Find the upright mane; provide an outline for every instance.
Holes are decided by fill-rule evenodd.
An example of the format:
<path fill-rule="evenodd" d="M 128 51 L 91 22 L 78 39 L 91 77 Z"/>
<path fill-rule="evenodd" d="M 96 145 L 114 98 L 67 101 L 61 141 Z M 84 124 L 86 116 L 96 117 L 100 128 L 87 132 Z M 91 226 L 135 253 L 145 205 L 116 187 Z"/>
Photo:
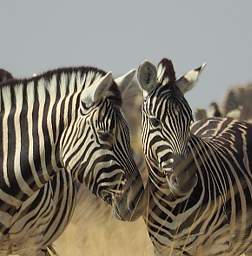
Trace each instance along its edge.
<path fill-rule="evenodd" d="M 37 86 L 39 81 L 42 79 L 46 82 L 50 82 L 54 75 L 56 75 L 57 82 L 56 85 L 60 87 L 60 81 L 63 75 L 64 75 L 66 79 L 69 79 L 72 74 L 75 74 L 76 76 L 83 77 L 85 76 L 84 83 L 84 87 L 85 87 L 86 80 L 88 74 L 89 76 L 89 80 L 90 80 L 89 84 L 91 84 L 97 79 L 106 74 L 106 72 L 100 69 L 94 67 L 86 66 L 80 66 L 78 67 L 70 67 L 54 69 L 45 72 L 32 77 L 19 79 L 13 78 L 15 79 L 10 80 L 0 83 L 0 89 L 10 86 L 11 87 L 22 85 L 26 86 L 28 84 L 32 82 L 34 86 Z M 121 106 L 122 102 L 121 98 L 121 94 L 115 82 L 113 82 L 110 88 L 112 95 L 108 97 L 112 102 L 119 106 Z"/>
<path fill-rule="evenodd" d="M 53 69 L 31 77 L 19 79 L 15 78 L 16 79 L 11 80 L 1 83 L 1 87 L 10 86 L 15 86 L 21 84 L 26 84 L 30 82 L 35 82 L 41 80 L 39 79 L 44 79 L 49 81 L 52 77 L 53 75 L 57 75 L 60 78 L 62 74 L 67 75 L 73 74 L 73 73 L 77 74 L 79 72 L 81 76 L 90 72 L 94 73 L 94 77 L 97 75 L 102 75 L 102 76 L 106 74 L 106 72 L 97 68 L 93 67 L 81 66 L 77 67 L 67 67 L 63 68 Z M 37 82 L 33 84 L 36 86 Z"/>

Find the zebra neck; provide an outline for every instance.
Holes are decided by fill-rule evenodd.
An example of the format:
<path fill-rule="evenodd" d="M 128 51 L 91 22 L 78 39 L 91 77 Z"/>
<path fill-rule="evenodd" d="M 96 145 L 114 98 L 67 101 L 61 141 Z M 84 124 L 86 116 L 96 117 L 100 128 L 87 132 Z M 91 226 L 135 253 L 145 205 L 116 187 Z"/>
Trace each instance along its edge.
<path fill-rule="evenodd" d="M 14 197 L 24 200 L 49 181 L 57 172 L 63 168 L 60 156 L 59 143 L 62 133 L 67 125 L 76 117 L 77 113 L 79 96 L 82 85 L 76 82 L 76 74 L 60 74 L 56 73 L 46 79 L 43 77 L 22 81 L 17 84 L 6 85 L 0 88 L 0 99 L 1 106 L 0 125 L 1 129 L 0 140 L 0 189 L 3 193 L 10 194 Z"/>
<path fill-rule="evenodd" d="M 208 143 L 194 135 L 193 134 L 189 142 L 189 152 L 185 160 L 179 163 L 176 167 L 175 173 L 181 173 L 182 177 L 184 173 L 188 172 L 193 173 L 198 176 L 198 181 L 195 188 L 194 186 L 188 194 L 182 196 L 178 196 L 172 193 L 169 187 L 166 177 L 163 173 L 159 168 L 152 165 L 150 161 L 148 161 L 149 175 L 149 190 L 150 198 L 157 198 L 161 199 L 169 205 L 170 209 L 174 209 L 177 204 L 182 204 L 184 203 L 191 207 L 199 207 L 202 202 L 202 198 L 198 198 L 202 193 L 202 185 L 205 179 L 204 174 L 205 170 L 204 166 L 205 164 L 202 158 L 202 148 L 209 147 Z M 152 199 L 148 201 L 153 201 Z"/>

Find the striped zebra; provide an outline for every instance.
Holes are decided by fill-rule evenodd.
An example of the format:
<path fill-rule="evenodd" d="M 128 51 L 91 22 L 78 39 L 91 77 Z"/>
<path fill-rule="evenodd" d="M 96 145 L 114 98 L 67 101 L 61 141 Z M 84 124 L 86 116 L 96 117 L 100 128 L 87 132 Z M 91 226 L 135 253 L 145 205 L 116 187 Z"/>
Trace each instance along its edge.
<path fill-rule="evenodd" d="M 96 68 L 88 67 L 78 67 L 53 70 L 28 79 L 6 81 L 0 85 L 0 106 L 1 114 L 0 125 L 1 129 L 0 152 L 0 255 L 16 254 L 23 255 L 47 255 L 51 244 L 63 231 L 70 219 L 75 206 L 76 193 L 80 182 L 84 183 L 88 189 L 111 205 L 114 215 L 121 220 L 134 220 L 142 214 L 135 209 L 143 190 L 142 181 L 132 155 L 127 124 L 121 112 L 121 95 L 125 90 L 136 72 L 132 71 L 114 81 L 112 75 Z"/>
<path fill-rule="evenodd" d="M 149 178 L 146 193 L 149 205 L 145 215 L 145 219 L 150 238 L 154 246 L 156 255 L 187 255 L 212 256 L 217 255 L 235 256 L 243 254 L 252 255 L 252 156 L 252 126 L 244 122 L 239 122 L 230 118 L 221 118 L 215 117 L 193 123 L 192 111 L 183 94 L 192 89 L 202 70 L 204 65 L 187 73 L 177 80 L 171 60 L 163 59 L 157 67 L 147 61 L 140 65 L 137 76 L 144 95 L 144 100 L 142 108 L 142 138 L 143 148 L 149 171 Z"/>
<path fill-rule="evenodd" d="M 27 211 L 27 206 L 33 205 L 32 209 L 39 209 L 40 205 L 44 203 L 46 204 L 48 199 L 46 194 L 51 194 L 52 205 L 54 205 L 53 212 L 50 213 L 51 219 L 48 224 L 46 231 L 44 231 L 43 247 L 46 247 L 41 250 L 42 254 L 51 255 L 50 252 L 54 254 L 52 255 L 57 255 L 56 251 L 50 243 L 56 240 L 63 231 L 70 220 L 73 212 L 77 195 L 76 194 L 79 189 L 79 183 L 73 180 L 69 172 L 61 171 L 62 172 L 57 172 L 55 176 L 29 198 L 26 202 L 26 207 L 20 211 L 19 216 L 23 216 L 17 220 L 21 223 L 23 217 Z M 4 69 L 0 69 L 0 82 L 5 82 L 9 80 L 14 79 L 12 74 Z M 0 255 L 6 255 L 6 250 L 0 248 Z M 27 245 L 29 249 L 29 253 L 34 255 L 33 248 Z"/>

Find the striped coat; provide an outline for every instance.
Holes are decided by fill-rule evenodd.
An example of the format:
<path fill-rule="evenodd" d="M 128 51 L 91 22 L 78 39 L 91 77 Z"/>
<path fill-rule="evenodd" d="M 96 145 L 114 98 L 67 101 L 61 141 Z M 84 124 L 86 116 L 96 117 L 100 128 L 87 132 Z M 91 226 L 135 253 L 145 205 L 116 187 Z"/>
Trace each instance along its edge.
<path fill-rule="evenodd" d="M 172 64 L 169 60 L 165 59 L 160 62 L 157 71 L 155 66 L 148 62 L 141 65 L 139 69 L 138 79 L 144 94 L 143 113 L 143 129 L 142 133 L 143 147 L 149 171 L 149 179 L 146 191 L 148 202 L 148 207 L 145 217 L 146 224 L 157 255 L 174 255 L 211 256 L 218 255 L 237 256 L 245 252 L 250 256 L 252 249 L 252 221 L 251 217 L 252 207 L 252 126 L 244 122 L 239 122 L 230 118 L 210 118 L 192 124 L 192 111 L 183 94 L 192 88 L 204 66 L 193 70 L 176 80 Z"/>
<path fill-rule="evenodd" d="M 9 253 L 17 253 L 21 255 L 45 255 L 45 250 L 63 231 L 70 219 L 74 208 L 78 182 L 84 182 L 91 191 L 113 206 L 114 213 L 118 218 L 126 220 L 137 218 L 139 213 L 133 214 L 135 205 L 143 188 L 141 179 L 133 159 L 129 141 L 128 127 L 120 111 L 121 101 L 121 93 L 127 86 L 132 78 L 134 71 L 119 79 L 117 85 L 113 80 L 111 74 L 95 68 L 85 67 L 75 68 L 54 70 L 29 79 L 7 81 L 1 84 L 0 93 L 0 127 L 2 131 L 0 137 L 0 256 Z M 130 188 L 135 188 L 134 194 Z"/>

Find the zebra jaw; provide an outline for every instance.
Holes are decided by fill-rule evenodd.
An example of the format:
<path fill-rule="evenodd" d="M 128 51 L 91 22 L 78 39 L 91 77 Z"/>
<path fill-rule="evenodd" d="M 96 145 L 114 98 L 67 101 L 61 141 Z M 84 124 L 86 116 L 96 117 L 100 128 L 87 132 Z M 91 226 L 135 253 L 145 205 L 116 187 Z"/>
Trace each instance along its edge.
<path fill-rule="evenodd" d="M 110 190 L 112 193 L 112 199 L 113 201 L 116 200 L 120 199 L 126 191 L 126 185 L 125 187 L 126 182 L 124 182 L 123 184 L 122 182 L 122 186 L 121 189 L 116 189 Z"/>
<path fill-rule="evenodd" d="M 141 177 L 140 175 L 135 177 L 133 176 L 130 177 L 125 184 L 119 194 L 117 193 L 114 194 L 112 204 L 112 212 L 114 217 L 122 221 L 133 221 L 142 216 L 143 210 L 145 209 L 144 204 L 145 206 L 144 195 L 145 195 L 144 190 L 142 183 L 143 182 L 140 182 Z"/>
<path fill-rule="evenodd" d="M 115 202 L 121 199 L 123 195 L 126 191 L 126 180 L 122 180 L 118 186 L 118 188 L 114 189 L 109 189 L 108 194 L 107 192 L 105 196 L 103 196 L 103 200 L 109 204 L 112 205 L 114 205 L 114 201 Z"/>

